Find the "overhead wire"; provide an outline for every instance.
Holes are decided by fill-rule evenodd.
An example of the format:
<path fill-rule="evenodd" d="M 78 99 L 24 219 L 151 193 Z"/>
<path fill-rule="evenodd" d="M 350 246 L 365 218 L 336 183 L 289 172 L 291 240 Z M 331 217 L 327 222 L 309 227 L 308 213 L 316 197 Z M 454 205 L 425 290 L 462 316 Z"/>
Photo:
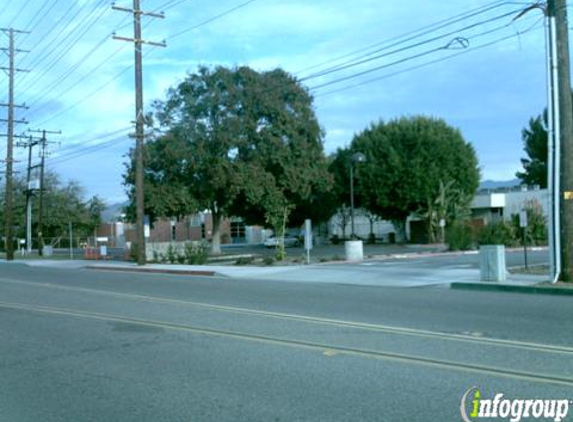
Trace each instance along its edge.
<path fill-rule="evenodd" d="M 5 4 L 4 8 L 0 11 L 0 15 L 3 15 L 9 8 L 13 0 L 7 0 L 7 2 Z"/>
<path fill-rule="evenodd" d="M 76 70 L 85 63 L 85 59 L 89 57 L 105 43 L 110 37 L 108 34 L 99 43 L 74 64 L 62 75 L 48 86 L 47 91 L 42 94 L 40 98 L 36 99 L 30 106 L 34 106 L 43 99 L 50 95 L 53 89 L 58 86 L 72 74 Z M 107 57 L 88 73 L 83 77 L 70 86 L 65 91 L 60 92 L 60 96 L 68 92 L 91 76 L 92 73 L 98 70 L 127 46 L 128 45 L 124 44 Z M 170 5 L 173 1 L 166 3 L 163 7 L 167 10 L 187 0 L 180 0 L 174 5 Z M 153 20 L 147 22 L 144 28 L 150 26 Z M 126 26 L 121 24 L 114 32 Z M 40 107 L 41 110 L 44 107 Z"/>
<path fill-rule="evenodd" d="M 70 161 L 75 160 L 83 156 L 90 155 L 96 152 L 108 149 L 120 147 L 125 148 L 124 142 L 131 141 L 131 138 L 127 136 L 121 136 L 81 150 L 79 150 L 74 153 L 63 156 L 58 156 L 51 160 L 50 163 L 53 167 Z"/>
<path fill-rule="evenodd" d="M 102 134 L 83 142 L 70 145 L 63 148 L 60 148 L 55 152 L 56 156 L 49 161 L 52 163 L 60 159 L 70 159 L 75 158 L 97 150 L 95 147 L 103 146 L 105 147 L 109 147 L 116 142 L 128 136 L 127 132 L 131 127 L 123 128 L 106 134 Z M 123 132 L 123 135 L 109 140 L 103 141 L 105 139 Z M 21 170 L 27 168 L 23 163 L 16 169 Z"/>
<path fill-rule="evenodd" d="M 258 0 L 249 0 L 236 6 L 221 13 L 199 23 L 193 26 L 178 32 L 169 36 L 167 39 L 173 39 L 206 25 L 214 21 L 222 18 L 249 5 L 249 4 L 253 3 Z"/>
<path fill-rule="evenodd" d="M 72 110 L 98 93 L 104 88 L 118 79 L 135 66 L 134 64 L 130 64 L 115 75 L 109 80 L 81 98 L 77 101 L 65 109 L 57 113 L 42 121 L 40 124 L 41 125 L 54 120 Z M 167 37 L 166 40 L 172 39 L 182 35 L 185 33 L 206 25 L 218 19 L 220 19 L 258 0 L 249 0 L 225 11 L 182 31 L 176 33 Z M 146 57 L 154 51 L 156 47 L 153 46 L 142 55 Z"/>
<path fill-rule="evenodd" d="M 31 30 L 33 26 L 34 26 L 39 22 L 46 17 L 50 10 L 54 8 L 54 6 L 61 0 L 52 0 L 52 4 L 50 4 L 50 0 L 46 0 L 42 6 L 38 9 L 36 13 L 30 20 L 28 24 L 24 26 L 23 30 L 27 31 Z M 40 16 L 42 12 L 47 6 L 48 10 L 45 12 L 43 16 Z"/>
<path fill-rule="evenodd" d="M 101 0 L 84 18 L 77 22 L 75 26 L 68 35 L 71 40 L 66 46 L 64 50 L 62 51 L 54 58 L 50 62 L 44 70 L 24 89 L 24 93 L 30 90 L 34 86 L 57 64 L 59 60 L 77 44 L 82 37 L 86 35 L 89 31 L 103 16 L 108 9 L 102 8 L 99 13 L 91 22 L 86 23 L 97 10 L 99 6 L 104 4 L 106 0 Z M 64 38 L 38 62 L 35 62 L 38 64 L 43 62 L 56 52 L 59 46 L 65 43 L 66 38 Z M 29 64 L 31 68 L 34 64 Z M 75 33 L 78 30 L 82 32 Z"/>
<path fill-rule="evenodd" d="M 30 63 L 26 63 L 27 66 L 31 68 L 36 68 L 40 64 L 47 60 L 66 40 L 66 38 L 75 32 L 79 27 L 78 17 L 90 4 L 89 2 L 85 2 L 75 13 L 71 18 L 67 20 L 68 24 L 64 25 L 59 24 L 60 29 L 52 38 L 50 42 L 50 48 L 44 49 L 40 55 L 33 59 Z M 65 14 L 61 16 L 59 21 L 64 20 L 68 13 L 73 10 L 74 6 L 72 5 Z M 49 37 L 45 37 L 39 44 L 35 46 L 36 50 L 44 42 L 48 41 Z M 59 42 L 55 42 L 55 41 L 66 32 L 66 37 L 62 37 Z M 105 0 L 100 0 L 99 5 Z"/>
<path fill-rule="evenodd" d="M 461 34 L 464 31 L 496 21 L 513 15 L 523 9 L 517 9 L 488 19 L 473 23 L 470 25 L 430 38 L 418 42 L 407 46 L 384 53 L 373 56 L 371 55 L 372 53 L 365 57 L 346 62 L 336 66 L 328 68 L 299 79 L 302 82 L 324 76 L 364 64 L 368 63 L 375 60 L 399 53 L 428 44 L 457 34 Z M 385 48 L 375 51 L 378 52 L 386 50 L 390 47 L 383 47 Z M 391 47 L 401 44 L 401 43 L 392 44 Z"/>
<path fill-rule="evenodd" d="M 486 5 L 473 9 L 461 13 L 405 33 L 358 49 L 316 64 L 311 65 L 303 69 L 294 72 L 295 76 L 313 69 L 342 60 L 379 47 L 385 45 L 392 44 L 389 47 L 395 46 L 392 43 L 398 42 L 403 43 L 423 36 L 435 31 L 489 11 L 509 2 L 502 0 L 498 0 Z"/>
<path fill-rule="evenodd" d="M 28 1 L 23 1 L 22 4 L 21 8 L 18 11 L 13 17 L 8 25 L 9 28 L 13 27 L 13 25 L 16 20 L 24 10 L 29 3 Z"/>
<path fill-rule="evenodd" d="M 361 71 L 326 82 L 314 86 L 309 89 L 315 90 L 362 76 L 393 66 L 407 62 L 439 51 L 446 50 L 450 47 L 450 43 L 437 47 L 423 52 L 388 63 Z M 512 24 L 512 22 L 507 24 L 493 29 L 491 29 L 475 35 L 472 37 L 479 37 L 506 28 Z"/>
<path fill-rule="evenodd" d="M 320 92 L 312 95 L 317 98 L 326 96 L 345 91 L 393 77 L 438 63 L 481 49 L 515 38 L 526 33 L 534 30 L 539 23 L 539 19 L 532 27 L 514 34 L 502 37 L 490 42 L 473 47 L 442 57 L 394 72 L 374 78 L 340 88 L 324 92 Z M 310 90 L 317 90 L 314 88 L 310 88 Z"/>

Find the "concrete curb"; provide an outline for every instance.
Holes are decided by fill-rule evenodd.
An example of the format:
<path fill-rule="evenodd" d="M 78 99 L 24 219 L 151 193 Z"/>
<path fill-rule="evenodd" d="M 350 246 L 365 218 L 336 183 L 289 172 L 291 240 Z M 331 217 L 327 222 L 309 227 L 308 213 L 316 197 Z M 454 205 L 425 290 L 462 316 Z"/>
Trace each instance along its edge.
<path fill-rule="evenodd" d="M 124 272 L 129 272 L 148 273 L 159 274 L 182 275 L 205 276 L 214 276 L 218 274 L 214 271 L 208 271 L 190 270 L 168 269 L 151 268 L 125 267 L 103 266 L 87 266 L 84 268 L 91 270 L 107 271 Z"/>
<path fill-rule="evenodd" d="M 386 254 L 374 255 L 369 255 L 364 258 L 363 262 L 394 260 L 403 260 L 427 257 L 461 256 L 466 255 L 478 255 L 480 250 L 469 250 L 467 251 L 438 251 L 440 252 L 426 251 L 410 252 Z M 353 264 L 357 262 L 342 260 L 335 260 L 337 261 L 314 262 L 313 265 Z M 535 252 L 547 250 L 547 247 L 532 247 L 527 250 Z M 505 251 L 513 253 L 518 252 L 522 252 L 523 248 L 506 248 Z"/>
<path fill-rule="evenodd" d="M 484 282 L 480 283 L 459 283 L 455 282 L 450 284 L 450 289 L 455 290 L 491 291 L 496 291 L 520 293 L 533 294 L 540 294 L 564 296 L 573 296 L 573 288 L 569 288 L 553 287 L 549 285 L 535 285 L 531 286 L 519 285 L 497 284 Z"/>

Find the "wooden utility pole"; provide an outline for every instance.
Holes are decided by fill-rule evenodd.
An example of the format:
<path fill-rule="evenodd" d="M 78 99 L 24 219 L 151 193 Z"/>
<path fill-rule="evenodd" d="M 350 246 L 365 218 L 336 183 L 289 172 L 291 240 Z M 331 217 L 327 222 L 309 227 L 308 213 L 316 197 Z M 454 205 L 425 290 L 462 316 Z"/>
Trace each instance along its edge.
<path fill-rule="evenodd" d="M 39 141 L 40 149 L 40 172 L 39 195 L 38 218 L 37 232 L 38 240 L 38 252 L 39 256 L 43 256 L 44 252 L 43 220 L 44 214 L 44 189 L 45 161 L 47 154 L 47 147 L 49 143 L 46 137 L 47 134 L 61 134 L 61 131 L 34 130 L 29 132 L 35 132 L 43 134 Z"/>
<path fill-rule="evenodd" d="M 144 122 L 143 99 L 142 60 L 142 45 L 144 44 L 165 47 L 165 42 L 159 43 L 147 41 L 143 41 L 141 34 L 141 15 L 159 18 L 164 18 L 164 13 L 152 13 L 140 11 L 140 0 L 133 0 L 133 9 L 119 7 L 112 4 L 112 9 L 125 12 L 132 13 L 134 17 L 134 38 L 119 37 L 114 34 L 113 38 L 119 40 L 133 42 L 135 47 L 135 96 L 136 116 L 135 123 L 136 127 L 135 170 L 136 217 L 136 233 L 137 261 L 138 265 L 145 265 L 146 261 L 146 254 L 144 228 L 144 162 L 143 158 L 144 154 Z"/>
<path fill-rule="evenodd" d="M 32 157 L 33 147 L 39 144 L 39 141 L 30 136 L 26 142 L 18 142 L 16 146 L 28 148 L 28 160 L 26 182 L 26 192 L 25 190 L 26 198 L 26 250 L 29 255 L 32 251 L 32 201 L 35 189 L 32 187 L 31 178 L 32 170 L 40 166 L 32 166 Z"/>
<path fill-rule="evenodd" d="M 573 105 L 571 93 L 570 62 L 568 34 L 567 4 L 565 0 L 548 0 L 547 6 L 549 19 L 554 18 L 555 24 L 556 50 L 556 69 L 557 83 L 555 87 L 558 98 L 558 110 L 553 111 L 559 115 L 557 120 L 559 136 L 559 147 L 556 151 L 556 158 L 559 162 L 560 171 L 556 176 L 559 180 L 559 204 L 561 264 L 561 281 L 573 281 Z"/>
<path fill-rule="evenodd" d="M 14 241 L 13 237 L 14 226 L 13 181 L 13 167 L 14 161 L 13 157 L 14 139 L 14 123 L 25 123 L 27 122 L 15 120 L 14 113 L 14 108 L 26 106 L 19 106 L 14 103 L 14 81 L 16 72 L 21 72 L 25 70 L 15 68 L 15 54 L 24 51 L 15 49 L 15 35 L 26 32 L 10 28 L 8 29 L 0 29 L 9 37 L 9 47 L 0 49 L 8 54 L 9 60 L 9 66 L 0 68 L 7 72 L 9 81 L 8 100 L 8 104 L 1 104 L 8 108 L 8 115 L 6 120 L 7 126 L 7 144 L 6 167 L 5 202 L 6 209 L 5 214 L 6 259 L 10 261 L 14 259 Z"/>

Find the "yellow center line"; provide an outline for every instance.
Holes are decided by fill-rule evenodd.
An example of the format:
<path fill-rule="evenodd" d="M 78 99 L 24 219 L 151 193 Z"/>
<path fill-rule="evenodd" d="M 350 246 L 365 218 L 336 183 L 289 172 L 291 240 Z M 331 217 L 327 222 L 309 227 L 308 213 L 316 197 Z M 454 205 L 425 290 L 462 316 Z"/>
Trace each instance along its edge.
<path fill-rule="evenodd" d="M 573 354 L 573 347 L 519 341 L 485 337 L 475 337 L 470 335 L 445 333 L 426 330 L 367 323 L 309 316 L 305 315 L 275 312 L 190 301 L 116 292 L 78 287 L 65 286 L 48 283 L 38 283 L 0 278 L 0 282 L 19 284 L 76 292 L 81 292 L 134 300 L 199 308 L 221 312 L 234 313 L 276 319 L 347 328 L 391 334 L 451 341 L 529 350 L 548 353 L 567 354 Z"/>
<path fill-rule="evenodd" d="M 320 352 L 328 357 L 336 354 L 409 364 L 413 364 L 431 368 L 451 370 L 539 383 L 573 387 L 573 379 L 546 374 L 512 370 L 498 367 L 469 364 L 451 361 L 427 358 L 404 354 L 340 346 L 307 341 L 289 339 L 200 327 L 184 324 L 138 319 L 109 314 L 80 311 L 58 308 L 17 303 L 0 302 L 0 307 L 17 310 L 111 322 L 118 322 L 211 336 L 266 344 Z"/>

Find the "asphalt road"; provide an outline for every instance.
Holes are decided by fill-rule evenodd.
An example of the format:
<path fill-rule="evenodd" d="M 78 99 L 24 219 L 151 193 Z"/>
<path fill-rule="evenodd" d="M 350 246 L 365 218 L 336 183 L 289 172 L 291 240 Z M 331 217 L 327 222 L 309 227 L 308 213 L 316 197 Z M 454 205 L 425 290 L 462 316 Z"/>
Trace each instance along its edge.
<path fill-rule="evenodd" d="M 442 288 L 405 289 L 335 285 L 215 279 L 197 277 L 112 273 L 32 267 L 0 263 L 0 421 L 219 421 L 459 421 L 461 395 L 472 386 L 479 386 L 485 399 L 502 392 L 506 397 L 573 399 L 573 309 L 570 297 L 502 293 L 454 291 Z"/>

